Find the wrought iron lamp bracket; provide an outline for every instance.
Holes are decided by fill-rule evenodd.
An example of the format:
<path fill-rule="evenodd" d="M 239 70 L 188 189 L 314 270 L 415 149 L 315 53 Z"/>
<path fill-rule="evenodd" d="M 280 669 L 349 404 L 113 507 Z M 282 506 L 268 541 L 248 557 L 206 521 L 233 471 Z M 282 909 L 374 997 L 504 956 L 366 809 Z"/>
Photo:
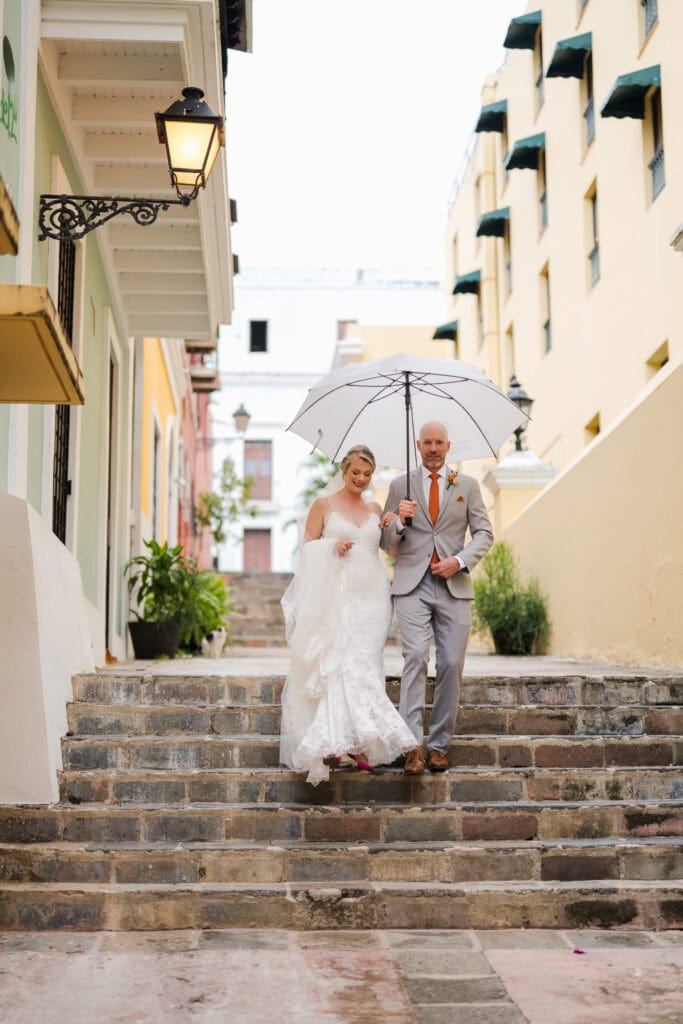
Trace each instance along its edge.
<path fill-rule="evenodd" d="M 184 195 L 176 199 L 170 199 L 69 195 L 45 195 L 40 196 L 38 241 L 50 238 L 60 240 L 78 240 L 119 214 L 130 214 L 138 225 L 145 226 L 153 224 L 156 220 L 159 212 L 167 210 L 172 205 L 188 206 L 195 195 Z"/>

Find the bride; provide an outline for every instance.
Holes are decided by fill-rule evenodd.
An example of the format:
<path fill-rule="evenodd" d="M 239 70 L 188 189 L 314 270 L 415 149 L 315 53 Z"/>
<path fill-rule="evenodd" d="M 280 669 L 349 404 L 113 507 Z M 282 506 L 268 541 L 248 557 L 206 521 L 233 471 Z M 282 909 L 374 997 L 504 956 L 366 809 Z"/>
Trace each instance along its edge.
<path fill-rule="evenodd" d="M 306 780 L 314 785 L 329 777 L 329 768 L 347 753 L 360 769 L 388 763 L 415 745 L 414 737 L 386 695 L 383 650 L 392 613 L 388 579 L 378 557 L 381 506 L 364 498 L 375 468 L 375 458 L 367 447 L 359 445 L 350 449 L 342 460 L 339 472 L 310 508 L 295 575 L 282 600 L 289 644 L 292 653 L 290 669 L 282 695 L 281 763 L 297 771 L 308 773 Z"/>

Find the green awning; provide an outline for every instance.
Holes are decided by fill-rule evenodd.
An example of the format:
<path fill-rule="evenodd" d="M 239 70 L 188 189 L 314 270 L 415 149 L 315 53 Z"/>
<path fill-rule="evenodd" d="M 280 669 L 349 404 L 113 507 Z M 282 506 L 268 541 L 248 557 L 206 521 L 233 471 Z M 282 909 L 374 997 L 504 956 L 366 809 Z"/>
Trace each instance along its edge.
<path fill-rule="evenodd" d="M 452 292 L 453 295 L 467 293 L 478 294 L 480 284 L 481 272 L 478 270 L 457 277 Z"/>
<path fill-rule="evenodd" d="M 505 129 L 505 123 L 507 112 L 507 100 L 502 100 L 497 102 L 483 106 L 481 109 L 479 119 L 475 127 L 475 132 L 503 132 Z"/>
<path fill-rule="evenodd" d="M 455 340 L 458 332 L 458 322 L 457 320 L 438 326 L 432 336 L 432 340 Z"/>
<path fill-rule="evenodd" d="M 545 133 L 540 133 L 517 141 L 505 158 L 505 166 L 507 170 L 516 169 L 529 169 L 538 170 L 539 152 L 545 148 Z"/>
<path fill-rule="evenodd" d="M 507 33 L 503 44 L 505 48 L 526 49 L 533 50 L 535 46 L 536 34 L 542 20 L 542 12 L 538 10 L 512 19 L 508 27 Z"/>
<path fill-rule="evenodd" d="M 610 93 L 601 108 L 601 116 L 606 117 L 629 118 L 645 119 L 645 95 L 652 86 L 659 87 L 661 83 L 660 65 L 655 65 L 632 73 L 618 77 Z"/>
<path fill-rule="evenodd" d="M 546 72 L 546 77 L 583 78 L 585 66 L 585 55 L 592 50 L 592 33 L 588 32 L 571 38 L 559 41 L 556 45 L 551 62 Z"/>
<path fill-rule="evenodd" d="M 504 237 L 505 233 L 505 224 L 510 220 L 510 208 L 506 207 L 483 214 L 480 218 L 476 233 L 477 237 L 487 236 Z"/>

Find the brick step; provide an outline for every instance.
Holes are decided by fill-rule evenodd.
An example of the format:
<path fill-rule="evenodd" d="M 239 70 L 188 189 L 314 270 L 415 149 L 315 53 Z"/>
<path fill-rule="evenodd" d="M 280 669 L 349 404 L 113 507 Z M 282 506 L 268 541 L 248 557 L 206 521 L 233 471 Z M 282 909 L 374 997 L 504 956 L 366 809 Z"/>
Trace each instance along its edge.
<path fill-rule="evenodd" d="M 534 882 L 436 883 L 374 882 L 337 884 L 299 882 L 262 884 L 194 883 L 152 886 L 75 883 L 20 883 L 0 888 L 0 926 L 7 930 L 164 930 L 169 929 L 251 927 L 305 930 L 326 929 L 370 929 L 611 928 L 651 930 L 683 927 L 683 882 L 597 880 L 590 882 Z"/>
<path fill-rule="evenodd" d="M 583 736 L 502 736 L 482 735 L 474 737 L 456 736 L 450 745 L 448 755 L 452 766 L 493 767 L 575 767 L 662 766 L 683 763 L 683 739 L 676 737 L 646 736 L 635 737 Z M 71 736 L 62 739 L 63 765 L 65 769 L 127 768 L 190 769 L 196 768 L 277 767 L 279 763 L 279 736 L 211 736 L 193 737 L 169 734 L 164 736 Z"/>
<path fill-rule="evenodd" d="M 581 802 L 553 801 L 511 804 L 502 802 L 433 804 L 428 806 L 357 805 L 331 806 L 210 803 L 187 806 L 173 804 L 120 806 L 98 804 L 0 807 L 0 843 L 30 843 L 63 840 L 78 842 L 220 842 L 231 840 L 330 842 L 394 842 L 557 839 L 668 836 L 683 836 L 683 801 L 595 801 Z"/>
<path fill-rule="evenodd" d="M 241 635 L 237 632 L 233 634 L 233 641 L 243 648 L 286 648 L 286 642 L 284 636 L 272 635 L 252 636 L 254 635 Z"/>
<path fill-rule="evenodd" d="M 115 769 L 59 772 L 61 801 L 70 803 L 143 804 L 170 802 L 177 804 L 216 802 L 240 803 L 361 804 L 428 804 L 449 802 L 506 801 L 657 800 L 675 800 L 683 797 L 683 781 L 679 767 L 639 768 L 598 769 L 528 768 L 506 769 L 453 769 L 443 774 L 408 777 L 398 770 L 388 770 L 375 774 L 350 770 L 334 770 L 329 782 L 313 787 L 305 782 L 302 775 L 285 769 L 212 769 L 189 772 Z"/>
<path fill-rule="evenodd" d="M 575 705 L 621 706 L 626 705 L 683 705 L 683 680 L 677 678 L 621 677 L 617 676 L 598 679 L 587 677 L 525 677 L 505 678 L 470 676 L 463 679 L 461 698 L 462 704 L 513 706 L 544 705 L 562 706 Z M 75 676 L 73 683 L 74 700 L 106 705 L 131 703 L 154 704 L 272 704 L 279 700 L 284 682 L 283 675 L 197 676 L 158 674 L 151 671 L 137 674 L 105 672 Z M 399 678 L 388 676 L 387 691 L 393 702 L 398 703 L 400 684 Z M 427 699 L 433 700 L 433 679 L 428 682 Z"/>
<path fill-rule="evenodd" d="M 85 844 L 58 842 L 26 845 L 0 844 L 0 883 L 31 882 L 91 882 L 146 885 L 206 882 L 246 883 L 384 881 L 468 882 L 499 881 L 585 881 L 599 879 L 680 879 L 683 874 L 683 847 L 678 839 L 596 840 L 510 842 L 345 844 L 279 844 L 273 847 L 263 843 L 179 843 L 172 848 L 160 843 L 118 843 Z"/>
<path fill-rule="evenodd" d="M 462 704 L 458 713 L 456 732 L 461 735 L 501 734 L 510 735 L 605 735 L 628 736 L 653 735 L 683 735 L 683 708 L 632 705 L 616 707 L 533 705 L 509 708 L 492 705 L 471 706 Z M 225 735 L 246 734 L 271 735 L 279 732 L 281 713 L 280 705 L 165 705 L 96 705 L 90 702 L 75 702 L 67 706 L 69 732 L 84 735 L 124 734 L 153 735 L 192 733 Z"/>

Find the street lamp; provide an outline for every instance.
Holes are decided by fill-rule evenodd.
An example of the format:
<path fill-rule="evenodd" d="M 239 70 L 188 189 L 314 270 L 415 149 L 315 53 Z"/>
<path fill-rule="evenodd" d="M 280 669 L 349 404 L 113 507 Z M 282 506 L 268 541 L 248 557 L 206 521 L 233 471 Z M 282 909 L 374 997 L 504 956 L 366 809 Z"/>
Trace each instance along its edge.
<path fill-rule="evenodd" d="M 246 433 L 251 417 L 242 402 L 233 414 L 233 418 L 236 430 L 239 435 L 242 435 Z"/>
<path fill-rule="evenodd" d="M 214 115 L 207 103 L 203 99 L 203 90 L 187 86 L 182 92 L 183 99 L 176 101 L 163 113 L 155 113 L 159 142 L 166 145 L 166 154 L 172 183 L 178 199 L 151 199 L 127 197 L 69 195 L 40 195 L 38 239 L 77 240 L 121 213 L 129 213 L 138 225 L 145 226 L 154 223 L 160 210 L 166 210 L 172 205 L 188 206 L 197 196 L 200 187 L 204 189 L 220 148 L 224 143 L 223 117 Z"/>
<path fill-rule="evenodd" d="M 507 397 L 524 413 L 529 416 L 534 400 L 530 398 L 524 389 L 517 380 L 516 375 L 512 374 L 510 381 L 510 386 L 507 392 Z M 515 430 L 515 451 L 522 451 L 522 443 L 521 438 L 523 433 L 526 429 L 526 423 Z"/>

